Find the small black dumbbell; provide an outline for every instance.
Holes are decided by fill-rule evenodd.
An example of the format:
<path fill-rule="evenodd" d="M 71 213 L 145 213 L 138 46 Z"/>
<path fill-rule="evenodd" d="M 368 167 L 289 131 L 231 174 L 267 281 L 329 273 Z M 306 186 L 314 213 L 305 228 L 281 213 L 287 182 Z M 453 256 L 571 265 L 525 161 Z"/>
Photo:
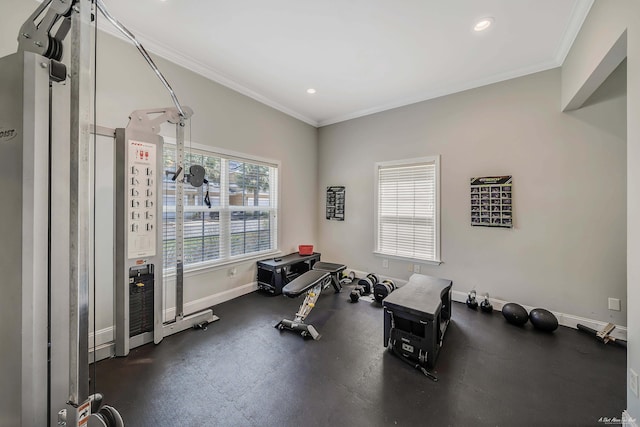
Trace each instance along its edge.
<path fill-rule="evenodd" d="M 359 298 L 364 294 L 364 289 L 361 285 L 356 285 L 356 287 L 351 291 L 350 295 L 350 299 L 352 303 L 354 303 L 358 302 Z"/>

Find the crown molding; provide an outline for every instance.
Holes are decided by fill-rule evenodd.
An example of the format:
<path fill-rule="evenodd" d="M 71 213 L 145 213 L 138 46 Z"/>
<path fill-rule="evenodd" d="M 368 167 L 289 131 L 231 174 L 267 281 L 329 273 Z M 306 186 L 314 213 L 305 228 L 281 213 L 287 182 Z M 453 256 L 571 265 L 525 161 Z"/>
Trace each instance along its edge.
<path fill-rule="evenodd" d="M 594 0 L 579 0 L 574 3 L 575 4 L 571 13 L 571 18 L 565 30 L 562 41 L 559 46 L 556 55 L 556 61 L 560 67 L 564 62 L 591 8 L 594 3 Z"/>
<path fill-rule="evenodd" d="M 516 78 L 556 68 L 560 65 L 554 60 L 544 63 L 535 65 L 504 73 L 497 74 L 481 79 L 456 85 L 447 86 L 436 91 L 427 91 L 415 96 L 401 98 L 391 103 L 385 104 L 375 107 L 365 109 L 319 121 L 318 127 L 322 127 L 341 122 L 410 105 L 449 95 Z"/>
<path fill-rule="evenodd" d="M 211 67 L 181 53 L 174 49 L 160 43 L 145 35 L 135 30 L 131 30 L 134 34 L 136 38 L 145 48 L 149 52 L 154 54 L 195 73 L 266 105 L 312 126 L 317 127 L 319 123 L 315 120 L 288 108 L 260 94 Z M 125 37 L 122 33 L 103 20 L 100 20 L 98 26 L 99 30 L 107 34 L 131 44 L 130 40 Z"/>
<path fill-rule="evenodd" d="M 428 91 L 412 96 L 400 98 L 392 102 L 320 120 L 316 120 L 291 109 L 259 93 L 210 66 L 185 55 L 175 49 L 160 43 L 145 35 L 136 31 L 136 37 L 145 47 L 149 51 L 169 61 L 259 102 L 303 122 L 315 127 L 322 127 L 421 102 L 512 79 L 558 67 L 562 65 L 577 35 L 595 0 L 578 0 L 574 5 L 571 19 L 568 24 L 553 60 L 543 63 L 504 73 L 497 74 L 473 81 L 460 84 L 447 86 L 435 91 Z M 130 43 L 127 38 L 102 19 L 99 23 L 99 29 L 103 32 Z"/>

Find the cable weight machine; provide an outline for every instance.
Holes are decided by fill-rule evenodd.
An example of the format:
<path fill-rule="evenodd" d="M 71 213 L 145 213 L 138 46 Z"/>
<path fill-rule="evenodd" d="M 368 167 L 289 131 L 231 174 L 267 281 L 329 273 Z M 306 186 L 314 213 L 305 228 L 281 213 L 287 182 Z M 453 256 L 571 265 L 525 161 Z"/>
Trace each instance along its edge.
<path fill-rule="evenodd" d="M 0 146 L 0 164 L 3 200 L 11 208 L 2 210 L 0 233 L 7 239 L 0 252 L 4 297 L 0 301 L 0 340 L 11 350 L 0 368 L 0 383 L 10 385 L 0 390 L 0 425 L 22 426 L 81 425 L 88 423 L 92 413 L 109 412 L 116 426 L 121 419 L 113 408 L 102 408 L 100 394 L 89 394 L 88 334 L 89 314 L 90 189 L 89 146 L 90 77 L 90 50 L 89 41 L 92 4 L 89 0 L 44 0 L 20 28 L 17 52 L 0 59 L 0 126 L 3 136 Z M 63 63 L 63 41 L 68 34 L 70 51 L 67 63 Z"/>
<path fill-rule="evenodd" d="M 184 122 L 193 112 L 181 107 L 173 91 L 142 46 L 107 12 L 102 0 L 44 0 L 20 28 L 17 53 L 0 58 L 0 176 L 5 207 L 0 212 L 0 233 L 7 244 L 0 246 L 0 269 L 3 279 L 3 297 L 0 301 L 0 341 L 11 350 L 3 353 L 0 383 L 11 386 L 0 388 L 0 426 L 94 426 L 117 427 L 125 425 L 117 410 L 102 403 L 102 396 L 94 390 L 90 392 L 89 359 L 89 297 L 92 244 L 90 105 L 91 98 L 90 35 L 92 18 L 98 11 L 130 38 L 169 91 L 176 108 L 163 109 L 163 120 L 176 124 L 179 156 L 183 153 Z M 162 292 L 154 293 L 152 340 L 158 342 L 167 335 L 190 327 L 190 322 L 204 323 L 217 319 L 210 310 L 191 316 L 184 316 L 182 304 L 182 258 L 180 254 L 177 267 L 177 304 L 175 321 L 162 323 Z M 123 271 L 152 275 L 154 289 L 162 285 L 162 250 L 152 255 L 151 229 L 137 241 L 139 252 L 126 253 L 116 261 Z M 162 143 L 157 124 L 134 111 L 129 127 L 117 132 L 121 146 L 130 148 L 132 139 L 147 145 L 150 156 L 154 146 L 157 159 L 162 159 Z M 116 346 L 125 354 L 131 346 L 146 341 L 133 334 L 116 315 Z M 130 276 L 122 283 L 123 274 L 116 277 L 116 294 L 124 295 Z M 119 233 L 119 245 L 128 251 L 129 234 Z M 149 162 L 160 186 L 161 164 Z M 163 218 L 159 201 L 154 219 Z M 123 297 L 115 305 L 126 311 Z M 70 53 L 64 62 L 63 48 L 67 45 Z M 163 241 L 155 234 L 155 246 Z M 158 232 L 161 228 L 155 222 L 152 227 Z M 141 124 L 153 125 L 143 131 Z M 63 43 L 69 34 L 68 45 Z"/>
<path fill-rule="evenodd" d="M 197 187 L 203 184 L 203 179 L 192 179 L 193 165 L 188 174 L 184 172 L 184 120 L 192 117 L 193 111 L 187 107 L 182 107 L 183 117 L 176 108 L 168 108 L 133 111 L 127 128 L 115 130 L 116 169 L 114 174 L 116 194 L 116 222 L 115 245 L 117 255 L 115 265 L 116 307 L 115 356 L 126 356 L 130 349 L 150 342 L 159 343 L 164 337 L 196 326 L 210 323 L 218 319 L 210 308 L 185 317 L 183 299 L 183 237 L 184 199 L 183 187 L 186 182 Z M 161 124 L 166 122 L 176 125 L 176 170 L 172 171 L 175 188 L 176 211 L 175 217 L 176 288 L 175 299 L 176 305 L 174 318 L 167 322 L 163 321 L 164 310 L 163 297 L 162 198 L 163 157 L 163 138 L 159 134 Z"/>

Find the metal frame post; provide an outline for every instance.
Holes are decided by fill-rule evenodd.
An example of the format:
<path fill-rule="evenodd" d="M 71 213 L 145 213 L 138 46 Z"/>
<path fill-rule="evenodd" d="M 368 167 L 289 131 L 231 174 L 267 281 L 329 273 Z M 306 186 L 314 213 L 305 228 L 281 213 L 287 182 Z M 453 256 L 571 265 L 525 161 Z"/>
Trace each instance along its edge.
<path fill-rule="evenodd" d="M 71 78 L 70 145 L 70 296 L 69 305 L 70 309 L 69 382 L 69 403 L 73 406 L 78 407 L 89 399 L 88 327 L 89 323 L 89 282 L 90 220 L 91 211 L 90 200 L 90 165 L 89 161 L 90 151 L 90 134 L 89 123 L 91 86 L 90 81 L 90 26 L 92 5 L 90 0 L 79 0 L 73 7 L 71 15 L 71 42 L 70 71 Z"/>
<path fill-rule="evenodd" d="M 183 246 L 184 240 L 183 226 L 184 220 L 184 188 L 183 179 L 179 177 L 176 180 L 176 301 L 175 320 L 178 321 L 182 320 L 184 316 L 184 303 L 183 298 L 184 292 L 184 284 L 183 280 L 184 272 L 184 264 L 183 260 L 184 250 Z M 187 173 L 184 167 L 184 120 L 181 118 L 180 122 L 176 125 L 176 168 L 183 171 L 183 176 Z"/>

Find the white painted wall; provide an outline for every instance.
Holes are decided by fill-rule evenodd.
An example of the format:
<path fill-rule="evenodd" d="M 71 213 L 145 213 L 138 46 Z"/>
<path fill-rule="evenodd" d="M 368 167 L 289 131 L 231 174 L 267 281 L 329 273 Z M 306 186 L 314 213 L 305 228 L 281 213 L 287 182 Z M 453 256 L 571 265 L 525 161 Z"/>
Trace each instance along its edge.
<path fill-rule="evenodd" d="M 640 173 L 637 167 L 637 160 L 640 156 L 640 68 L 640 2 L 632 0 L 608 1 L 596 0 L 563 66 L 562 76 L 563 82 L 563 100 L 568 100 L 581 90 L 592 74 L 597 73 L 597 66 L 609 53 L 617 38 L 626 30 L 627 60 L 627 103 L 627 245 L 627 297 L 629 309 L 627 314 L 628 336 L 628 347 L 627 360 L 628 368 L 640 373 L 640 311 L 636 308 L 640 300 L 640 264 L 636 261 L 640 256 L 640 228 L 637 223 L 640 216 Z M 627 387 L 627 411 L 637 424 L 640 417 L 640 400 Z"/>
<path fill-rule="evenodd" d="M 626 325 L 626 167 L 624 74 L 610 82 L 610 88 L 582 110 L 570 113 L 560 113 L 560 69 L 532 75 L 322 128 L 319 133 L 320 173 L 320 192 L 328 185 L 346 185 L 346 221 L 336 222 L 320 219 L 320 248 L 327 260 L 344 262 L 352 268 L 404 279 L 410 276 L 412 263 L 390 259 L 388 269 L 382 269 L 382 258 L 373 254 L 374 242 L 373 208 L 374 162 L 441 154 L 441 266 L 421 265 L 421 272 L 453 280 L 455 290 L 467 292 L 474 287 L 479 293 L 488 292 L 496 298 L 597 320 Z M 470 226 L 469 180 L 472 176 L 513 175 L 514 229 L 495 229 Z M 623 312 L 612 312 L 607 309 L 607 297 L 623 299 Z"/>

